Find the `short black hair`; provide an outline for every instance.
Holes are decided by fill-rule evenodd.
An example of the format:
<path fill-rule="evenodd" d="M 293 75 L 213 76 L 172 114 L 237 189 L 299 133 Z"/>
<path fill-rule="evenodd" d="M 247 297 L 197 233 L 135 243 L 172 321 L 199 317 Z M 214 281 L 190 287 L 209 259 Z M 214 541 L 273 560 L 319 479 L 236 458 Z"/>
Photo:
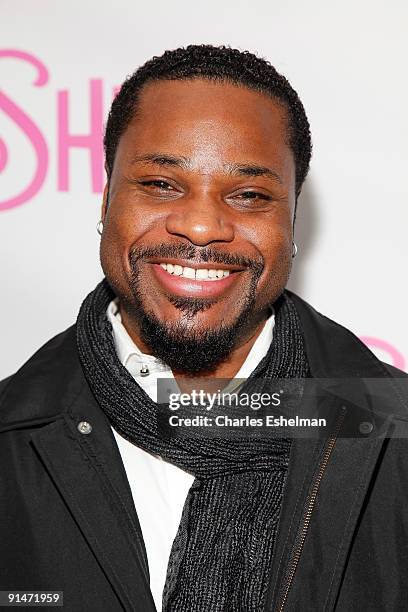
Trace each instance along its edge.
<path fill-rule="evenodd" d="M 113 167 L 115 155 L 120 138 L 127 128 L 135 113 L 139 96 L 144 84 L 160 80 L 184 80 L 200 78 L 246 86 L 247 88 L 264 93 L 283 104 L 287 110 L 288 124 L 288 143 L 294 155 L 296 170 L 296 197 L 298 196 L 309 169 L 312 147 L 309 123 L 302 103 L 287 79 L 282 75 L 267 61 L 247 51 L 242 51 L 225 46 L 199 45 L 191 45 L 175 50 L 165 51 L 162 56 L 154 57 L 139 68 L 125 80 L 112 104 L 105 130 L 104 143 L 107 175 L 109 181 Z"/>

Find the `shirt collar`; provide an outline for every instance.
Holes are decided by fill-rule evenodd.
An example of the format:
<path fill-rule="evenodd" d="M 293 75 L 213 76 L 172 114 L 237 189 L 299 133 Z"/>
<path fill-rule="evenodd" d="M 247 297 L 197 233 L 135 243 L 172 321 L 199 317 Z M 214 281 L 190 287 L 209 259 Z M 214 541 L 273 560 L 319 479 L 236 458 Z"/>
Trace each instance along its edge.
<path fill-rule="evenodd" d="M 237 374 L 236 373 L 235 378 L 248 378 L 263 358 L 267 353 L 272 342 L 275 319 L 274 311 L 272 308 L 272 315 L 267 319 L 263 328 L 253 345 L 248 355 Z"/>
<path fill-rule="evenodd" d="M 139 362 L 144 364 L 148 364 L 150 369 L 154 368 L 158 371 L 162 371 L 171 370 L 168 366 L 155 357 L 151 355 L 143 353 L 131 338 L 123 324 L 119 308 L 119 300 L 116 298 L 109 303 L 107 314 L 108 319 L 112 325 L 115 348 L 120 361 L 126 368 L 130 360 L 134 358 Z"/>

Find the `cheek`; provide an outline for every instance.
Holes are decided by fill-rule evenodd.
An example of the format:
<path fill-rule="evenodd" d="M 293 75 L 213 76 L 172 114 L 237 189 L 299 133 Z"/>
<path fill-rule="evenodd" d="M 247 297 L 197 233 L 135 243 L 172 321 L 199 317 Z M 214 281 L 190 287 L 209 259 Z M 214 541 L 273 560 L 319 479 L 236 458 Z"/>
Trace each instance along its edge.
<path fill-rule="evenodd" d="M 154 211 L 149 207 L 138 205 L 135 203 L 124 202 L 120 201 L 112 202 L 112 206 L 107 215 L 105 226 L 107 236 L 117 242 L 124 245 L 130 245 L 141 238 L 148 232 L 164 223 L 164 217 L 162 221 L 163 214 L 156 210 Z"/>
<path fill-rule="evenodd" d="M 270 242 L 264 256 L 265 258 L 265 271 L 270 280 L 281 278 L 285 278 L 289 276 L 292 259 L 292 243 L 291 236 L 288 236 L 287 233 L 277 233 L 272 235 L 271 234 Z"/>
<path fill-rule="evenodd" d="M 292 221 L 289 209 L 285 209 L 276 213 L 247 225 L 244 228 L 241 224 L 240 231 L 241 238 L 248 243 L 263 257 L 265 265 L 265 272 L 269 272 L 271 267 L 275 267 L 276 263 L 281 260 L 287 264 L 288 256 L 291 260 L 292 244 L 293 235 L 292 232 Z"/>
<path fill-rule="evenodd" d="M 264 259 L 264 269 L 258 284 L 258 301 L 263 304 L 275 301 L 285 287 L 289 278 L 292 264 L 292 237 L 291 224 L 287 225 L 279 225 L 271 226 L 268 232 L 262 235 L 262 240 L 258 237 L 257 247 Z"/>
<path fill-rule="evenodd" d="M 101 265 L 106 277 L 116 287 L 128 293 L 130 272 L 129 263 L 129 252 L 134 246 L 161 243 L 161 228 L 165 226 L 165 219 L 161 218 L 162 214 L 137 207 L 131 207 L 115 199 L 110 205 L 105 221 L 100 246 L 100 257 Z"/>

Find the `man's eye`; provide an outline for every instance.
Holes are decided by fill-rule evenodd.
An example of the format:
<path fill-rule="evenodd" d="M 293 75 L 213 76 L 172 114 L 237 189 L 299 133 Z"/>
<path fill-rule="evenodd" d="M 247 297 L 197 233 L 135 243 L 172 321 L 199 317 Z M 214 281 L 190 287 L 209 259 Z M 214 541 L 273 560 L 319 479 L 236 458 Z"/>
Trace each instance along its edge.
<path fill-rule="evenodd" d="M 274 198 L 272 195 L 253 190 L 248 190 L 246 191 L 236 192 L 228 196 L 227 201 L 229 200 L 230 205 L 239 209 L 250 211 L 257 211 L 268 210 Z"/>
<path fill-rule="evenodd" d="M 272 201 L 272 197 L 268 195 L 261 192 L 251 191 L 245 191 L 232 196 L 235 199 L 239 201 L 249 201 L 254 202 L 258 200 L 264 202 Z"/>
<path fill-rule="evenodd" d="M 169 192 L 175 191 L 175 190 L 170 184 L 165 181 L 161 180 L 150 180 L 148 181 L 142 181 L 140 182 L 143 186 L 148 187 L 152 187 L 158 190 Z"/>
<path fill-rule="evenodd" d="M 241 199 L 256 199 L 269 200 L 272 198 L 271 197 L 265 194 L 260 192 L 251 191 L 247 191 L 241 193 L 234 197 L 237 197 Z"/>

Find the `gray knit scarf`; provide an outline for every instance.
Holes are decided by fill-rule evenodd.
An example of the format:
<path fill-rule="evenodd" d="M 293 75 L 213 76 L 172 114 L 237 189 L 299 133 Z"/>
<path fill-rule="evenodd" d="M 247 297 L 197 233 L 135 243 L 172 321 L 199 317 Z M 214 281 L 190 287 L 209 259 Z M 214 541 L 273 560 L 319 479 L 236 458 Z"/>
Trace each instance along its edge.
<path fill-rule="evenodd" d="M 170 437 L 162 435 L 157 418 L 158 405 L 145 393 L 118 359 L 115 349 L 111 326 L 106 316 L 106 309 L 114 294 L 105 279 L 84 300 L 77 319 L 77 342 L 80 359 L 86 378 L 97 401 L 118 433 L 147 452 L 156 455 L 194 475 L 195 479 L 186 499 L 179 528 L 171 550 L 163 596 L 163 609 L 167 612 L 260 612 L 264 606 L 270 568 L 277 531 L 283 491 L 289 460 L 290 440 L 277 438 L 225 439 L 216 438 Z M 275 305 L 274 339 L 267 354 L 249 378 L 303 378 L 308 376 L 308 365 L 297 312 L 291 298 L 284 292 Z"/>

